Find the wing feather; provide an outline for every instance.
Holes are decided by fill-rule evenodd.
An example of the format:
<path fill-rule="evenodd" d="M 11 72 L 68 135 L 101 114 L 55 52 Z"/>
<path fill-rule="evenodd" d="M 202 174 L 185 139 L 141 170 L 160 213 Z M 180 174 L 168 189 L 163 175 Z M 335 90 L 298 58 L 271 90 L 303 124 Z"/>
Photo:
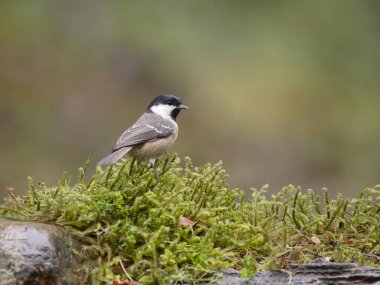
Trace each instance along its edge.
<path fill-rule="evenodd" d="M 115 151 L 121 148 L 131 146 L 149 141 L 156 140 L 156 139 L 166 137 L 172 134 L 174 129 L 171 122 L 168 123 L 167 121 L 154 119 L 156 120 L 151 120 L 137 121 L 134 125 L 125 131 L 118 140 L 116 146 L 112 149 Z"/>

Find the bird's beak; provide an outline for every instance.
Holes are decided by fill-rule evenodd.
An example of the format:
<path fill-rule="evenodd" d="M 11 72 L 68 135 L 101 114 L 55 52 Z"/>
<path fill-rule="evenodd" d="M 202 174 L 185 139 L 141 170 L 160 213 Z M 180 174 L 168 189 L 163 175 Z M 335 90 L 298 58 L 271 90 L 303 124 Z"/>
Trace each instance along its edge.
<path fill-rule="evenodd" d="M 189 109 L 186 105 L 182 104 L 180 104 L 178 108 L 181 109 Z"/>

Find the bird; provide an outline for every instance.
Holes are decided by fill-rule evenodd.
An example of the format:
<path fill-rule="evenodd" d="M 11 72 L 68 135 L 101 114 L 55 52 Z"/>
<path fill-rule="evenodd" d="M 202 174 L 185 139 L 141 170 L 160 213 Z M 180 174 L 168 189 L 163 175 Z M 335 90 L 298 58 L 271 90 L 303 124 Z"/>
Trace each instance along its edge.
<path fill-rule="evenodd" d="M 180 98 L 174 95 L 168 94 L 164 94 L 153 99 L 141 117 L 121 135 L 111 153 L 97 163 L 99 166 L 104 167 L 114 164 L 127 154 L 132 157 L 140 161 L 148 160 L 155 174 L 156 178 L 160 178 L 155 167 L 155 163 L 157 158 L 168 150 L 174 143 L 178 135 L 178 126 L 176 120 L 178 115 L 182 109 L 188 109 L 188 107 L 182 103 Z"/>

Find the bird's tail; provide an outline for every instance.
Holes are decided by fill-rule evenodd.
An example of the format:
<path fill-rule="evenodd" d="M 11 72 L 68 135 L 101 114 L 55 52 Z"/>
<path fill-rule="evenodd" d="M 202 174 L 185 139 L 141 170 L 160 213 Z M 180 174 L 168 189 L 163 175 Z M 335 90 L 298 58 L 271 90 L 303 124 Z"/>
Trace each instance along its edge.
<path fill-rule="evenodd" d="M 128 153 L 128 151 L 133 147 L 124 147 L 119 149 L 118 149 L 113 152 L 98 162 L 98 165 L 101 166 L 107 166 L 115 163 L 119 160 L 126 154 Z"/>

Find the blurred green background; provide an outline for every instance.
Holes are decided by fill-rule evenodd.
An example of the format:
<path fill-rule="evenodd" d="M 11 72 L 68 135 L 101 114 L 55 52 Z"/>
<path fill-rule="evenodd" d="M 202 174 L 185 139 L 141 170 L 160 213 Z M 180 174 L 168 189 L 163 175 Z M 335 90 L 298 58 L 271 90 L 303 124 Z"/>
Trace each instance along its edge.
<path fill-rule="evenodd" d="M 324 186 L 335 192 L 342 192 L 351 198 L 360 188 L 380 183 L 380 1 L 351 0 L 323 1 L 55 1 L 4 1 L 0 1 L 0 178 L 1 196 L 5 186 L 12 186 L 21 194 L 26 188 L 26 176 L 53 185 L 67 169 L 74 177 L 89 155 L 93 158 L 89 173 L 94 171 L 96 162 L 108 153 L 121 133 L 137 119 L 153 97 L 163 93 L 179 95 L 190 108 L 179 115 L 180 135 L 172 151 L 193 158 L 195 165 L 223 160 L 231 185 L 247 189 L 269 183 L 273 192 L 290 183 L 317 190 Z"/>

